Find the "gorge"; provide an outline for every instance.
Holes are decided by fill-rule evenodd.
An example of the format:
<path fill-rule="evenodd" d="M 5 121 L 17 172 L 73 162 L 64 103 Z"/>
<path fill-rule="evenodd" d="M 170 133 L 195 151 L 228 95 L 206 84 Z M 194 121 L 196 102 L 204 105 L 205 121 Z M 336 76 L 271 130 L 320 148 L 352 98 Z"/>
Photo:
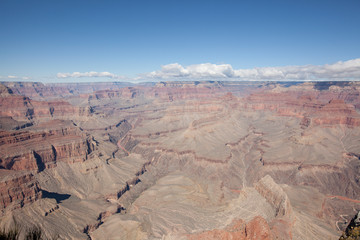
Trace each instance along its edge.
<path fill-rule="evenodd" d="M 272 82 L 170 81 L 153 83 L 97 83 L 45 84 L 34 82 L 1 82 L 0 88 L 0 227 L 9 227 L 15 220 L 25 226 L 39 225 L 48 238 L 57 233 L 61 239 L 338 239 L 360 209 L 360 82 Z"/>

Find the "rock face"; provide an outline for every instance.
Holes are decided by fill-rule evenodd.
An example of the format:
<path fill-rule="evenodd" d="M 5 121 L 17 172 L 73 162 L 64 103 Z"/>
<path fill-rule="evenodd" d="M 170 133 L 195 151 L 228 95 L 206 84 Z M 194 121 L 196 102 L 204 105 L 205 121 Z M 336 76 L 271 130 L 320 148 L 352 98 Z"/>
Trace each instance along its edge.
<path fill-rule="evenodd" d="M 54 101 L 50 102 L 40 101 L 35 101 L 25 97 L 18 95 L 11 94 L 0 97 L 0 116 L 7 117 L 11 117 L 16 120 L 21 121 L 42 121 L 56 118 L 61 119 L 76 119 L 89 116 L 90 112 L 89 108 L 77 107 L 72 105 L 67 102 L 63 101 Z"/>
<path fill-rule="evenodd" d="M 74 106 L 69 103 L 65 101 L 60 100 L 54 101 L 40 101 L 32 100 L 28 97 L 15 94 L 11 89 L 1 85 L 2 87 L 0 97 L 0 116 L 6 117 L 10 117 L 16 120 L 21 121 L 41 121 L 53 119 L 77 119 L 83 117 L 88 117 L 90 113 L 90 109 L 86 107 L 82 107 Z"/>
<path fill-rule="evenodd" d="M 270 203 L 275 207 L 276 211 L 276 216 L 287 216 L 291 215 L 292 211 L 291 205 L 289 200 L 286 194 L 280 186 L 275 183 L 271 176 L 267 175 L 266 176 L 262 178 L 259 182 L 254 185 L 255 189 Z"/>
<path fill-rule="evenodd" d="M 302 95 L 301 93 L 289 91 L 291 92 L 270 92 L 254 94 L 248 97 L 244 106 L 256 110 L 267 110 L 274 111 L 283 116 L 292 116 L 302 118 L 306 125 L 312 124 L 319 125 L 337 125 L 342 124 L 353 127 L 358 127 L 360 123 L 360 116 L 357 112 L 354 105 L 345 103 L 344 99 L 338 99 L 336 95 L 325 103 L 318 100 L 320 98 L 319 93 L 310 91 L 310 92 L 303 93 L 307 95 Z"/>
<path fill-rule="evenodd" d="M 224 229 L 217 229 L 209 231 L 204 232 L 199 234 L 195 234 L 188 237 L 189 240 L 215 240 L 219 239 L 228 240 L 236 239 L 247 240 L 269 240 L 273 239 L 269 226 L 264 218 L 259 216 L 255 216 L 250 222 L 246 223 L 242 220 L 237 220 L 232 222 L 229 226 Z"/>
<path fill-rule="evenodd" d="M 10 89 L 11 89 L 14 94 L 19 95 L 25 96 L 31 98 L 38 98 L 46 96 L 50 96 L 55 94 L 53 90 L 53 89 L 48 88 L 43 84 L 39 82 L 4 82 L 1 84 L 3 84 Z"/>
<path fill-rule="evenodd" d="M 50 123 L 39 125 L 38 129 L 34 129 L 34 131 L 14 131 L 6 132 L 4 131 L 0 133 L 0 150 L 2 153 L 0 160 L 0 167 L 10 170 L 33 170 L 42 171 L 46 168 L 56 166 L 56 162 L 63 161 L 70 163 L 85 161 L 90 153 L 95 149 L 96 143 L 93 142 L 91 138 L 87 137 L 80 133 L 77 129 L 65 122 L 56 121 Z M 38 130 L 52 125 L 57 126 L 53 129 L 49 129 L 44 131 Z"/>
<path fill-rule="evenodd" d="M 3 212 L 7 208 L 6 210 L 19 208 L 27 204 L 33 203 L 35 201 L 41 198 L 42 194 L 40 190 L 39 186 L 32 174 L 27 174 L 23 175 L 15 174 L 15 176 L 11 176 L 8 171 L 4 170 L 0 170 L 1 181 L 0 184 L 0 211 Z"/>
<path fill-rule="evenodd" d="M 32 107 L 29 99 L 25 97 L 18 96 L 12 95 L 8 95 L 6 96 L 0 97 L 0 104 L 1 108 L 0 112 L 0 116 L 12 117 L 13 119 L 26 121 L 27 120 L 32 119 L 34 112 L 33 107 Z"/>
<path fill-rule="evenodd" d="M 353 105 L 347 104 L 343 100 L 339 99 L 332 99 L 319 110 L 315 116 L 313 120 L 315 124 L 323 124 L 334 125 L 341 124 L 349 126 L 356 127 L 360 126 L 360 118 Z"/>

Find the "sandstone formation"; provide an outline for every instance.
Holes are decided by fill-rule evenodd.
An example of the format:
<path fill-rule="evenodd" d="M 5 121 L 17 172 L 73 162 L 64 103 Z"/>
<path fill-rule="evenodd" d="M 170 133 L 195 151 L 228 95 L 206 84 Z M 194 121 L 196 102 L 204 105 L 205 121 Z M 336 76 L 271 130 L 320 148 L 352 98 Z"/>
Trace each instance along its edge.
<path fill-rule="evenodd" d="M 305 96 L 297 92 L 291 91 L 289 92 L 272 92 L 263 94 L 261 93 L 254 94 L 248 97 L 247 102 L 243 105 L 247 108 L 250 108 L 256 110 L 267 110 L 274 111 L 283 116 L 293 116 L 302 119 L 303 126 L 308 126 L 309 124 L 322 125 L 336 125 L 343 124 L 355 127 L 359 126 L 360 122 L 360 116 L 357 112 L 355 106 L 351 104 L 346 104 L 344 100 L 336 97 L 327 99 L 327 102 L 323 102 L 319 101 L 319 93 L 312 91 L 307 92 Z"/>
<path fill-rule="evenodd" d="M 234 239 L 255 240 L 268 240 L 273 239 L 270 229 L 266 221 L 261 216 L 257 216 L 248 223 L 246 225 L 244 221 L 240 220 L 235 221 L 229 226 L 224 229 L 217 229 L 209 231 L 194 235 L 189 237 L 190 240 L 214 240 L 219 239 L 230 240 Z"/>
<path fill-rule="evenodd" d="M 0 150 L 2 154 L 0 161 L 1 168 L 12 170 L 36 170 L 39 172 L 49 167 L 54 167 L 58 161 L 65 161 L 70 163 L 80 161 L 85 161 L 90 153 L 95 149 L 95 144 L 90 138 L 83 135 L 70 123 L 59 121 L 54 121 L 44 124 L 39 124 L 37 127 L 29 128 L 34 130 L 9 131 L 0 133 Z M 49 127 L 51 127 L 51 129 L 44 130 Z"/>
<path fill-rule="evenodd" d="M 279 185 L 276 184 L 272 178 L 268 175 L 267 175 L 263 178 L 257 183 L 254 186 L 257 191 L 273 205 L 276 210 L 276 216 L 287 216 L 291 215 L 292 211 L 290 202 L 286 194 Z"/>
<path fill-rule="evenodd" d="M 36 101 L 24 96 L 21 96 L 13 93 L 13 91 L 7 88 L 2 85 L 1 93 L 0 98 L 0 117 L 10 117 L 18 121 L 39 121 L 53 119 L 77 119 L 83 117 L 87 117 L 89 114 L 89 108 L 85 108 L 71 105 L 70 103 L 61 100 L 57 101 Z"/>
<path fill-rule="evenodd" d="M 7 210 L 16 208 L 20 208 L 26 204 L 29 204 L 41 198 L 42 194 L 39 188 L 39 186 L 33 175 L 34 174 L 24 174 L 12 173 L 5 170 L 1 170 L 0 173 L 1 178 L 0 187 L 0 208 L 2 213 L 7 207 Z"/>

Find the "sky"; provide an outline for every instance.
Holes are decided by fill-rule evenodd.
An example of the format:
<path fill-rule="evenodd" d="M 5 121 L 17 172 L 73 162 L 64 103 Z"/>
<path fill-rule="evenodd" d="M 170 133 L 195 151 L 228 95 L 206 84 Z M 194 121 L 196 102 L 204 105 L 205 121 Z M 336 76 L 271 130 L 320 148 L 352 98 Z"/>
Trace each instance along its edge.
<path fill-rule="evenodd" d="M 360 80 L 360 0 L 298 0 L 294 1 L 284 0 L 205 1 L 201 0 L 170 0 L 166 1 L 156 0 L 109 1 L 45 0 L 0 0 L 0 81 L 32 81 L 55 82 L 92 81 L 134 81 L 191 79 L 260 80 Z"/>

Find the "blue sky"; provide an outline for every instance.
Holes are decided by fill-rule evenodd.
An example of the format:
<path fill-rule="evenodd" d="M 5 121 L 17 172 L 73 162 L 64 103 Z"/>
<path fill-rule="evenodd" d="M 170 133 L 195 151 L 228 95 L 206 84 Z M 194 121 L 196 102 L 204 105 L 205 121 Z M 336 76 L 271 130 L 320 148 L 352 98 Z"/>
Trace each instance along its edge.
<path fill-rule="evenodd" d="M 304 65 L 321 66 L 343 62 L 360 58 L 360 0 L 330 1 L 332 0 L 316 1 L 299 0 L 295 1 L 195 1 L 159 1 L 155 0 L 139 1 L 34 1 L 0 0 L 0 75 L 3 80 L 14 79 L 40 81 L 128 80 L 134 78 L 164 77 L 163 71 L 170 71 L 167 77 L 181 77 L 212 76 L 191 73 L 205 71 L 225 71 L 223 66 L 231 66 L 231 70 L 273 67 L 278 70 L 288 66 L 301 66 L 304 72 Z M 352 61 L 347 67 L 355 68 L 360 63 Z M 105 72 L 109 74 L 95 74 Z M 352 73 L 351 77 L 358 77 Z"/>

